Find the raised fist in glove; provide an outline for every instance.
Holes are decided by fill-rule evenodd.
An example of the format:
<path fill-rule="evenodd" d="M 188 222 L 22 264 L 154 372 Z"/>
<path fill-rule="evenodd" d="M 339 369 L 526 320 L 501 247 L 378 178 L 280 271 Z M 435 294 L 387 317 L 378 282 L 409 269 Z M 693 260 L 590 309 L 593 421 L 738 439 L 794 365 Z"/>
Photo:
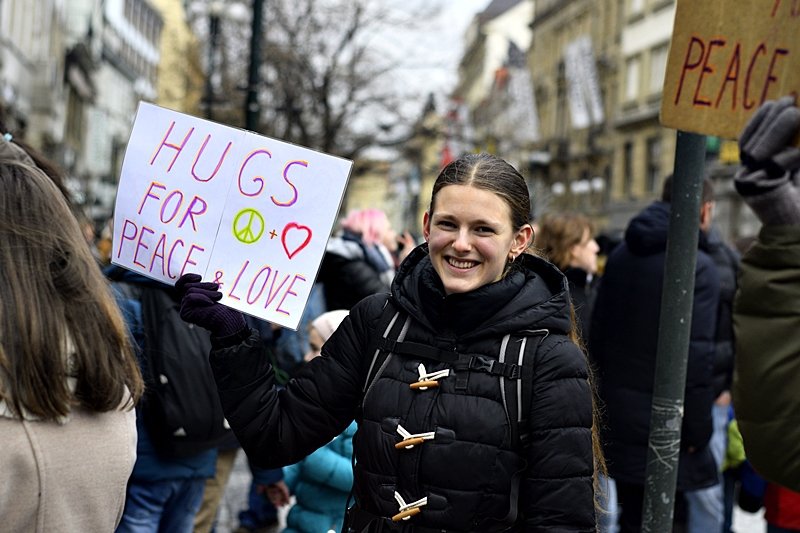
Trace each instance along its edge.
<path fill-rule="evenodd" d="M 202 327 L 210 331 L 212 335 L 219 338 L 226 337 L 243 332 L 247 327 L 243 315 L 238 311 L 218 303 L 222 296 L 217 283 L 209 282 L 202 282 L 201 276 L 197 274 L 184 274 L 177 282 L 175 287 L 181 298 L 180 316 L 185 321 Z"/>
<path fill-rule="evenodd" d="M 752 117 L 739 138 L 740 153 L 743 166 L 737 173 L 735 180 L 736 189 L 765 225 L 785 225 L 800 224 L 800 192 L 797 188 L 797 171 L 800 167 L 800 148 L 792 145 L 800 129 L 800 110 L 794 106 L 794 97 L 786 96 L 777 101 L 766 101 Z"/>

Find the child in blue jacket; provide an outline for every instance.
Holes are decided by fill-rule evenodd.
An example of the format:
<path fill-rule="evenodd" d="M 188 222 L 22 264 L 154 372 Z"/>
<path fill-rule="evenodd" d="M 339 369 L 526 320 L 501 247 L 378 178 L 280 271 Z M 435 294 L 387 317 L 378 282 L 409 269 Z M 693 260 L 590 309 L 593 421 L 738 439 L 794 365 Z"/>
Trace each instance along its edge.
<path fill-rule="evenodd" d="M 340 532 L 344 518 L 345 506 L 353 484 L 352 458 L 353 450 L 352 439 L 358 425 L 353 421 L 339 436 L 301 461 L 284 469 L 284 482 L 295 499 L 295 503 L 287 515 L 287 527 L 283 533 L 301 533 Z M 305 362 L 319 356 L 322 345 L 338 327 L 347 314 L 344 310 L 326 312 L 312 322 L 309 329 L 310 352 L 305 356 Z M 286 500 L 274 491 L 267 491 L 274 505 L 284 504 Z"/>

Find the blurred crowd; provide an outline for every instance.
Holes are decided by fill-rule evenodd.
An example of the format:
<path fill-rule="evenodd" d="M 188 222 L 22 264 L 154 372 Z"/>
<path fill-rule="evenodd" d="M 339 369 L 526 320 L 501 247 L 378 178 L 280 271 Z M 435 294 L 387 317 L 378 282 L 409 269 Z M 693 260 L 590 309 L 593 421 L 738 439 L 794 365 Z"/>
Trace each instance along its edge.
<path fill-rule="evenodd" d="M 362 348 L 379 372 L 404 372 L 380 357 L 369 336 L 355 340 L 364 299 L 380 293 L 452 301 L 452 293 L 489 291 L 484 284 L 461 289 L 457 277 L 483 260 L 490 267 L 491 241 L 502 233 L 490 218 L 476 221 L 468 243 L 485 256 L 458 259 L 437 250 L 444 233 L 460 231 L 471 202 L 490 202 L 497 197 L 452 196 L 474 186 L 455 181 L 434 192 L 422 237 L 394 227 L 381 209 L 358 209 L 344 214 L 330 240 L 297 332 L 234 313 L 216 304 L 215 284 L 185 275 L 174 288 L 111 264 L 113 220 L 100 227 L 71 206 L 61 171 L 30 147 L 8 133 L 0 139 L 0 283 L 4 288 L 0 319 L 0 466 L 8 481 L 0 489 L 0 520 L 9 531 L 214 531 L 218 508 L 240 447 L 261 431 L 282 440 L 298 430 L 285 420 L 300 403 L 326 401 L 306 369 L 333 369 L 334 351 L 347 340 Z M 761 234 L 732 247 L 714 227 L 714 193 L 711 181 L 698 176 L 699 214 L 692 307 L 672 531 L 731 533 L 734 506 L 751 513 L 764 509 L 769 533 L 800 531 L 800 431 L 796 395 L 800 278 L 800 197 L 796 190 L 800 153 L 793 143 L 800 126 L 800 112 L 789 98 L 764 104 L 741 134 L 742 165 L 734 185 L 764 224 Z M 589 407 L 599 418 L 575 421 L 576 442 L 596 438 L 593 462 L 597 530 L 604 533 L 641 531 L 667 249 L 676 178 L 665 175 L 661 197 L 635 215 L 620 238 L 600 234 L 589 216 L 575 212 L 544 212 L 508 244 L 501 279 L 529 269 L 569 303 L 566 337 L 586 354 L 586 382 L 596 389 Z M 354 487 L 354 446 L 361 426 L 338 414 L 335 421 L 320 420 L 322 446 L 300 444 L 302 459 L 280 469 L 250 456 L 252 479 L 247 506 L 238 513 L 239 532 L 275 530 L 280 508 L 289 506 L 284 532 L 354 531 L 441 531 L 434 527 L 381 525 L 372 514 L 363 529 L 346 511 L 355 491 L 360 510 L 375 510 Z M 220 370 L 223 355 L 255 343 L 271 369 L 268 375 Z M 466 297 L 461 304 L 436 307 L 442 330 L 460 332 L 458 320 L 471 321 L 475 307 Z M 403 436 L 397 448 L 420 446 L 441 430 L 413 434 L 385 418 L 382 431 Z M 419 513 L 437 513 L 432 497 L 410 504 L 396 493 L 387 499 L 400 501 L 397 524 Z M 459 362 L 435 372 L 420 363 L 417 388 L 435 388 Z M 264 380 L 256 401 L 247 400 L 247 413 L 234 398 L 238 387 Z M 368 366 L 363 397 L 373 384 L 405 400 Z M 412 360 L 424 351 L 417 338 L 394 352 Z M 524 396 L 531 402 L 558 386 L 548 382 Z M 432 265 L 414 278 L 419 258 L 429 254 Z M 558 456 L 560 470 L 570 470 L 571 460 Z M 394 331 L 396 318 L 385 326 L 384 341 Z M 523 253 L 552 265 L 533 266 Z M 369 409 L 359 404 L 359 413 L 369 420 Z M 506 431 L 525 433 L 509 421 Z M 407 324 L 395 342 L 403 345 Z M 513 290 L 502 301 L 515 302 Z M 583 447 L 573 457 L 587 457 Z"/>

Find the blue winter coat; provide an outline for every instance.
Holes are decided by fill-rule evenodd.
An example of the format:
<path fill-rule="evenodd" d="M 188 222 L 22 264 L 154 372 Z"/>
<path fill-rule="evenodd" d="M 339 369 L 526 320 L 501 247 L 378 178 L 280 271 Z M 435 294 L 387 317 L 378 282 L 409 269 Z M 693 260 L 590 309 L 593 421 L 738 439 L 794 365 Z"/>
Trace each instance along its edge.
<path fill-rule="evenodd" d="M 336 438 L 301 461 L 284 469 L 284 480 L 297 501 L 287 515 L 287 529 L 283 532 L 324 533 L 330 530 L 341 532 L 346 502 L 353 483 L 352 458 L 353 450 L 352 439 L 358 425 L 353 422 Z"/>
<path fill-rule="evenodd" d="M 611 477 L 631 484 L 644 485 L 650 421 L 670 207 L 668 203 L 654 202 L 634 218 L 627 228 L 624 241 L 610 254 L 598 291 L 592 317 L 589 351 L 596 365 L 605 420 L 601 427 L 601 437 Z M 711 410 L 714 397 L 712 371 L 715 348 L 716 321 L 720 282 L 714 262 L 705 251 L 705 239 L 701 232 L 696 264 L 694 293 L 677 486 L 679 490 L 699 489 L 717 483 L 716 466 L 707 445 L 712 432 Z"/>

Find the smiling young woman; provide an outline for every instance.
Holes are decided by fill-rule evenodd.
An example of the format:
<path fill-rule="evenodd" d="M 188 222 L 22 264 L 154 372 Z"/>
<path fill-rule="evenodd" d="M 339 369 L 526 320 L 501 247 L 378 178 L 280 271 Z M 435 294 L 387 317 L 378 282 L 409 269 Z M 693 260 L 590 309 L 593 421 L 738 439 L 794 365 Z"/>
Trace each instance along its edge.
<path fill-rule="evenodd" d="M 274 386 L 274 376 L 254 332 L 246 328 L 238 312 L 216 304 L 217 287 L 190 274 L 181 279 L 184 319 L 210 329 L 214 340 L 211 361 L 225 412 L 249 458 L 260 466 L 292 464 L 331 439 L 355 419 L 359 427 L 354 439 L 354 501 L 343 532 L 535 531 L 544 530 L 594 531 L 593 472 L 602 459 L 593 454 L 593 402 L 584 352 L 569 338 L 573 328 L 566 278 L 554 265 L 526 252 L 534 232 L 529 222 L 530 198 L 524 178 L 509 163 L 488 154 L 466 155 L 445 167 L 434 184 L 430 207 L 423 221 L 426 243 L 416 248 L 400 265 L 389 294 L 375 294 L 358 303 L 322 348 L 322 356 L 313 359 L 280 394 Z"/>
<path fill-rule="evenodd" d="M 439 209 L 426 214 L 424 220 L 424 237 L 428 243 L 431 262 L 442 281 L 446 294 L 468 292 L 489 283 L 500 280 L 508 263 L 526 249 L 533 233 L 531 225 L 526 223 L 518 229 L 513 227 L 509 207 L 502 198 L 489 191 L 467 185 L 452 185 L 438 192 Z"/>

